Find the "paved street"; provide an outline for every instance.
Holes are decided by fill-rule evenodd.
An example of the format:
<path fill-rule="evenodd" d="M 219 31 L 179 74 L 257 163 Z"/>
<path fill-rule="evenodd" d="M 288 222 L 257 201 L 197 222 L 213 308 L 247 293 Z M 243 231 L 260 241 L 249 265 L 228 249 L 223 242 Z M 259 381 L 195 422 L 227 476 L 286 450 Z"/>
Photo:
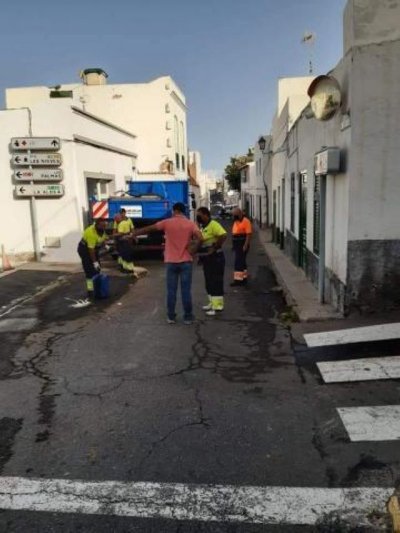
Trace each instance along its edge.
<path fill-rule="evenodd" d="M 225 312 L 216 318 L 206 318 L 200 309 L 204 299 L 202 271 L 196 268 L 194 286 L 197 322 L 192 326 L 166 324 L 164 306 L 164 272 L 162 264 L 155 260 L 142 262 L 149 270 L 149 276 L 132 285 L 120 276 L 112 278 L 113 298 L 85 309 L 72 309 L 67 298 L 80 299 L 83 282 L 81 274 L 69 274 L 58 280 L 51 290 L 13 306 L 2 296 L 0 319 L 0 478 L 21 477 L 16 490 L 26 496 L 28 479 L 52 480 L 115 481 L 126 483 L 119 491 L 91 488 L 85 498 L 94 501 L 99 496 L 101 516 L 86 513 L 84 503 L 69 507 L 70 513 L 45 512 L 69 508 L 58 499 L 65 487 L 44 486 L 41 512 L 17 510 L 0 512 L 0 531 L 11 532 L 221 532 L 316 531 L 315 526 L 294 526 L 301 507 L 306 507 L 310 499 L 329 498 L 330 490 L 362 488 L 361 492 L 350 492 L 354 507 L 378 511 L 371 502 L 366 504 L 368 486 L 377 489 L 377 504 L 391 494 L 400 479 L 399 440 L 351 440 L 337 409 L 399 405 L 399 382 L 394 379 L 355 381 L 345 378 L 331 384 L 322 378 L 316 362 L 399 355 L 399 340 L 339 345 L 308 347 L 302 338 L 302 326 L 296 325 L 296 335 L 292 335 L 290 313 L 260 244 L 254 243 L 250 259 L 251 282 L 247 288 L 227 289 Z M 133 497 L 142 510 L 134 516 L 123 510 L 123 503 Z M 267 512 L 250 509 L 253 503 L 267 500 L 272 504 Z M 309 325 L 304 330 L 324 331 L 322 323 Z M 0 279 L 0 285 L 11 282 L 21 272 Z M 264 493 L 262 487 L 283 487 L 276 495 L 273 489 Z M 345 327 L 341 320 L 328 329 Z M 167 513 L 173 500 L 177 510 Z M 293 487 L 305 489 L 302 493 L 292 492 Z M 54 281 L 59 275 L 51 274 L 48 281 Z M 4 488 L 0 487 L 0 507 Z"/>

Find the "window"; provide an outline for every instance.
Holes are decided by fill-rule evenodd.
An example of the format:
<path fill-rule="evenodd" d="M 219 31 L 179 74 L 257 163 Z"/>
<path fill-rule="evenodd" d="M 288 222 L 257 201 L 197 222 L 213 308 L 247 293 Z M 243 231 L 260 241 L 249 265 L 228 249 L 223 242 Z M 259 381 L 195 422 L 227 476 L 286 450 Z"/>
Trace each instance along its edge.
<path fill-rule="evenodd" d="M 174 126 L 175 146 L 175 165 L 177 170 L 180 170 L 181 166 L 181 159 L 179 153 L 180 148 L 179 129 L 179 125 L 178 118 L 175 114 L 174 119 Z"/>
<path fill-rule="evenodd" d="M 67 90 L 61 90 L 55 89 L 50 91 L 50 98 L 73 98 L 73 91 Z"/>
<path fill-rule="evenodd" d="M 185 156 L 183 155 L 181 156 L 182 162 L 182 170 L 185 171 Z"/>
<path fill-rule="evenodd" d="M 177 116 L 174 116 L 174 126 L 175 146 L 175 157 L 176 169 L 179 170 L 180 168 L 180 139 L 179 128 L 179 124 Z"/>
<path fill-rule="evenodd" d="M 291 173 L 290 192 L 290 229 L 293 234 L 295 231 L 295 173 Z"/>
<path fill-rule="evenodd" d="M 314 253 L 318 255 L 320 251 L 320 176 L 314 176 L 314 190 L 313 213 L 313 249 Z"/>
<path fill-rule="evenodd" d="M 180 152 L 182 156 L 185 154 L 185 130 L 183 121 L 181 121 L 180 124 Z"/>

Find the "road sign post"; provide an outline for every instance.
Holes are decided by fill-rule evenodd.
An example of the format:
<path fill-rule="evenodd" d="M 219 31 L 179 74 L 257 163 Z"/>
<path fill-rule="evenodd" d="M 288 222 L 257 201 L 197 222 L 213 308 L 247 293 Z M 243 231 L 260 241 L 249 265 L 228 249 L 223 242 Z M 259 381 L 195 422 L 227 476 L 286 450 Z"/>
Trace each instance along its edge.
<path fill-rule="evenodd" d="M 33 137 L 32 132 L 30 127 L 29 133 L 30 137 L 20 137 L 12 138 L 10 145 L 13 152 L 12 159 L 12 165 L 14 168 L 14 180 L 20 184 L 15 187 L 15 193 L 16 197 L 28 197 L 30 202 L 33 238 L 35 257 L 37 261 L 41 261 L 41 254 L 37 214 L 36 197 L 56 198 L 64 195 L 64 186 L 58 183 L 47 183 L 50 182 L 60 182 L 63 178 L 63 171 L 56 167 L 60 167 L 62 163 L 62 156 L 58 151 L 62 145 L 59 137 Z M 21 183 L 25 181 L 30 183 L 28 184 Z M 38 184 L 40 181 L 46 183 Z M 41 167 L 51 167 L 49 168 L 39 168 Z"/>

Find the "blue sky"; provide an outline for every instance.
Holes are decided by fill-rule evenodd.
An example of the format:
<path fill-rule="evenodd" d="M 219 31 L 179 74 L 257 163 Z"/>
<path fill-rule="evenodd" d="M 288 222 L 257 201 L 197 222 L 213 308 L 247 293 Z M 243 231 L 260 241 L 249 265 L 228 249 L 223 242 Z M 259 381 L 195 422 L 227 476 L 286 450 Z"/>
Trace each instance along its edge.
<path fill-rule="evenodd" d="M 342 54 L 342 13 L 347 0 L 83 0 L 20 0 L 3 4 L 0 25 L 0 72 L 0 92 L 6 87 L 30 85 L 50 85 L 78 81 L 78 71 L 83 68 L 100 66 L 109 72 L 109 83 L 146 81 L 170 73 L 185 93 L 189 108 L 188 123 L 190 148 L 201 150 L 204 168 L 222 171 L 230 155 L 245 152 L 261 132 L 269 131 L 276 101 L 276 81 L 280 77 L 308 74 L 308 52 L 300 40 L 306 30 L 314 31 L 317 36 L 314 55 L 316 73 L 325 73 L 337 63 Z"/>

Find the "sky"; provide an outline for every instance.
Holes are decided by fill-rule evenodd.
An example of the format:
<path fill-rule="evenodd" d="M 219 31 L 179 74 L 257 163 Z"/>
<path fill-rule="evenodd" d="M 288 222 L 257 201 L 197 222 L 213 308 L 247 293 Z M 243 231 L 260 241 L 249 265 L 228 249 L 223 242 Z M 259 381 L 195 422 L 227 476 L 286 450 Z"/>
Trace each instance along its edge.
<path fill-rule="evenodd" d="M 231 155 L 245 153 L 261 134 L 269 132 L 276 104 L 277 82 L 279 77 L 308 75 L 309 47 L 300 42 L 306 30 L 316 33 L 314 52 L 314 74 L 325 73 L 335 66 L 342 56 L 342 14 L 347 0 L 34 0 L 20 0 L 16 2 L 4 2 L 0 24 L 0 93 L 3 97 L 5 87 L 45 85 L 79 82 L 78 73 L 82 68 L 101 67 L 109 74 L 109 83 L 145 82 L 163 75 L 171 75 L 185 93 L 188 107 L 188 140 L 190 149 L 201 151 L 203 168 L 221 174 Z"/>

